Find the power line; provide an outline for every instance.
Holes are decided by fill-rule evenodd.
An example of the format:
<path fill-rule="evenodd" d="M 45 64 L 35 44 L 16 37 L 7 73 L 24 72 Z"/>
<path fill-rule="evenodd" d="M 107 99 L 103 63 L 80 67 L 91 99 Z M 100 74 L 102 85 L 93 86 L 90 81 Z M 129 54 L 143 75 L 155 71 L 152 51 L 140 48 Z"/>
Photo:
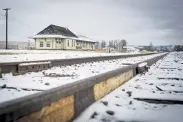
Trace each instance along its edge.
<path fill-rule="evenodd" d="M 32 29 L 33 29 L 30 25 L 15 18 L 16 17 L 11 16 L 11 19 L 17 22 L 22 25 L 26 26 Z"/>
<path fill-rule="evenodd" d="M 28 24 L 17 19 L 13 16 L 12 15 L 9 17 L 10 21 L 15 21 L 21 25 L 23 25 L 25 28 L 25 26 L 29 28 L 27 29 L 34 31 L 34 29 Z M 11 30 L 7 32 L 11 35 L 14 35 Z M 26 37 L 27 37 L 27 36 L 26 35 Z"/>
<path fill-rule="evenodd" d="M 0 12 L 1 17 L 2 16 L 5 16 L 5 14 Z M 1 9 L 1 8 L 0 7 L 0 9 Z"/>
<path fill-rule="evenodd" d="M 1 13 L 0 14 L 2 16 L 6 16 Z"/>

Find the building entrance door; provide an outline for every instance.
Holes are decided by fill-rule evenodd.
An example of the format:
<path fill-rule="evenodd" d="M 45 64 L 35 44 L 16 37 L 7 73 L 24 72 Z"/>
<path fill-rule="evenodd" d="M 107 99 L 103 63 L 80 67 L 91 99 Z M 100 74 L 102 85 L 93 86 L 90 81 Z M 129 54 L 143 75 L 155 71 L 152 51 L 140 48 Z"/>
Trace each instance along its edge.
<path fill-rule="evenodd" d="M 56 49 L 61 49 L 61 39 L 57 39 L 56 42 Z"/>

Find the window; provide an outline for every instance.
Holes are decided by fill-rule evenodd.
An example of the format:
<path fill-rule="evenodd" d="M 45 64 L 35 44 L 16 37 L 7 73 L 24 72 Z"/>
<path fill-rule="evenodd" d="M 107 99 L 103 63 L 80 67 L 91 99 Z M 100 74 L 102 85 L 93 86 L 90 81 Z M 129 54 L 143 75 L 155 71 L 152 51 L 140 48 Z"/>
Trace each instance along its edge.
<path fill-rule="evenodd" d="M 43 47 L 43 42 L 40 42 L 40 47 Z"/>
<path fill-rule="evenodd" d="M 46 47 L 50 47 L 50 42 L 47 42 L 47 43 Z"/>
<path fill-rule="evenodd" d="M 62 43 L 59 41 L 61 40 L 56 38 L 55 41 L 56 39 L 56 43 Z"/>

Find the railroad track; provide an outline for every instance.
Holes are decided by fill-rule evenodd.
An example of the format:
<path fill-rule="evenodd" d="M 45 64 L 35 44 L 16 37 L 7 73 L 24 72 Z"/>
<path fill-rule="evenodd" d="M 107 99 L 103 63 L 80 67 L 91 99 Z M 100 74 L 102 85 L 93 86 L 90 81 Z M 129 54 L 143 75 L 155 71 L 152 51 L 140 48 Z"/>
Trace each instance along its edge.
<path fill-rule="evenodd" d="M 41 85 L 41 87 L 37 84 L 40 82 L 35 82 L 33 78 L 31 83 L 35 83 L 32 88 L 21 87 L 18 85 L 18 89 L 16 86 L 17 84 L 22 84 L 23 83 L 10 84 L 10 86 L 5 82 L 7 85 L 2 87 L 2 94 L 6 94 L 11 96 L 7 101 L 6 97 L 4 101 L 0 103 L 0 120 L 4 122 L 8 122 L 21 120 L 24 121 L 24 118 L 28 117 L 28 119 L 32 119 L 28 116 L 33 114 L 37 115 L 36 110 L 38 113 L 45 108 L 49 110 L 54 110 L 53 104 L 60 106 L 61 102 L 56 101 L 63 101 L 65 107 L 58 108 L 57 111 L 69 107 L 77 109 L 72 109 L 73 115 L 68 112 L 66 114 L 72 119 L 78 115 L 86 108 L 94 102 L 98 100 L 98 97 L 103 97 L 110 92 L 120 86 L 127 81 L 138 74 L 137 67 L 142 63 L 146 62 L 148 66 L 150 66 L 155 63 L 160 59 L 164 57 L 167 53 L 159 55 L 153 56 L 151 58 L 143 59 L 135 63 L 129 64 L 123 67 L 119 67 L 115 69 L 105 72 L 94 75 L 72 82 L 53 87 L 53 88 L 43 90 L 37 89 L 38 88 L 43 88 L 44 85 Z M 59 121 L 59 118 L 56 118 L 55 114 L 50 114 L 46 115 L 47 116 L 41 115 L 42 118 L 49 116 Z M 98 87 L 107 88 L 108 91 L 105 91 L 98 89 Z M 98 92 L 94 90 L 101 90 L 100 91 L 102 96 L 98 96 Z M 58 83 L 65 81 L 60 79 Z M 65 104 L 67 100 L 69 100 L 69 104 Z M 61 115 L 65 113 L 65 112 L 58 113 Z M 21 92 L 23 96 L 18 96 Z M 33 117 L 34 121 L 38 118 Z M 27 82 L 26 85 L 30 83 L 26 81 L 22 82 Z M 31 77 L 24 77 L 24 79 Z M 38 86 L 37 88 L 35 86 Z"/>
<path fill-rule="evenodd" d="M 38 71 L 50 68 L 56 66 L 60 66 L 69 65 L 85 63 L 89 62 L 93 62 L 109 60 L 123 58 L 135 57 L 139 56 L 143 56 L 155 54 L 157 53 L 148 53 L 146 54 L 137 54 L 125 55 L 107 56 L 88 57 L 82 58 L 63 59 L 57 59 L 45 60 L 29 61 L 11 62 L 0 63 L 1 74 L 2 73 L 11 73 L 9 72 L 16 73 L 23 73 L 29 71 L 30 72 Z M 23 66 L 20 64 L 24 64 Z M 49 61 L 51 63 L 48 63 Z M 46 61 L 47 63 L 45 63 Z"/>

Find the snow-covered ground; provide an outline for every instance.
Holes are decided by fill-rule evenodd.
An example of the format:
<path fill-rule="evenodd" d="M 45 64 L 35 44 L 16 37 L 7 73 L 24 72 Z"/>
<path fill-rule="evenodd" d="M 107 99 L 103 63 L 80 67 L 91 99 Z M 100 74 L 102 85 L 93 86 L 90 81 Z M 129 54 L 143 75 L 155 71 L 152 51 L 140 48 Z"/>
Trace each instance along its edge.
<path fill-rule="evenodd" d="M 183 117 L 182 115 L 183 111 L 183 53 L 175 53 L 171 53 L 163 59 L 159 61 L 154 65 L 150 69 L 146 74 L 138 75 L 117 89 L 100 100 L 94 103 L 81 114 L 74 122 L 183 122 Z"/>
<path fill-rule="evenodd" d="M 104 56 L 121 55 L 138 54 L 136 53 L 102 53 L 91 51 L 71 51 L 53 50 L 0 50 L 0 63 L 3 62 L 10 62 L 27 61 L 43 60 L 56 59 L 60 59 L 77 58 L 87 57 Z"/>
<path fill-rule="evenodd" d="M 94 62 L 89 63 L 77 64 L 69 66 L 53 67 L 50 69 L 38 72 L 32 72 L 22 75 L 12 76 L 14 75 L 10 73 L 8 74 L 3 74 L 3 78 L 0 78 L 0 87 L 4 87 L 0 89 L 0 93 L 1 91 L 0 98 L 0 102 L 4 102 L 10 100 L 21 97 L 38 92 L 60 86 L 70 83 L 89 77 L 97 75 L 101 73 L 107 72 L 119 68 L 127 66 L 122 64 L 125 63 L 135 63 L 140 62 L 145 60 L 163 54 L 155 54 L 153 55 L 143 56 L 127 58 L 125 59 L 120 59 L 104 61 Z"/>

